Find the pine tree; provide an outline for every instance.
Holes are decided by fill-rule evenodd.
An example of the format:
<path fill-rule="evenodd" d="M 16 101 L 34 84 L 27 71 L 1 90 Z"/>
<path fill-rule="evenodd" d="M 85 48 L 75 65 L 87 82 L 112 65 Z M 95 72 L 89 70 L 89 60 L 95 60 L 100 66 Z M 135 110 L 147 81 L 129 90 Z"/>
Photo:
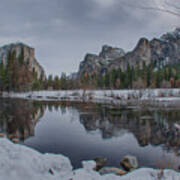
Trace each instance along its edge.
<path fill-rule="evenodd" d="M 62 73 L 61 76 L 61 89 L 66 90 L 68 88 L 67 85 L 67 78 L 65 73 Z"/>
<path fill-rule="evenodd" d="M 20 54 L 18 58 L 20 66 L 21 64 L 21 67 L 24 63 L 24 49 L 22 47 Z"/>

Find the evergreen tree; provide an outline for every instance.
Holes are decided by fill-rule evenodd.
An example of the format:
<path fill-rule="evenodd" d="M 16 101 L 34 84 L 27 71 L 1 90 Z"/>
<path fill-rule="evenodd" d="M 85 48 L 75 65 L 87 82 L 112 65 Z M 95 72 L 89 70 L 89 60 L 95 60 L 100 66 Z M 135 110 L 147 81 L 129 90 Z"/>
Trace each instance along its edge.
<path fill-rule="evenodd" d="M 66 90 L 67 88 L 67 78 L 65 73 L 62 73 L 61 76 L 61 82 L 60 80 L 61 84 L 61 89 Z"/>
<path fill-rule="evenodd" d="M 53 78 L 51 73 L 48 77 L 47 84 L 48 88 L 53 88 Z"/>
<path fill-rule="evenodd" d="M 24 63 L 24 49 L 22 47 L 20 54 L 18 58 L 20 66 L 21 64 L 21 67 Z"/>

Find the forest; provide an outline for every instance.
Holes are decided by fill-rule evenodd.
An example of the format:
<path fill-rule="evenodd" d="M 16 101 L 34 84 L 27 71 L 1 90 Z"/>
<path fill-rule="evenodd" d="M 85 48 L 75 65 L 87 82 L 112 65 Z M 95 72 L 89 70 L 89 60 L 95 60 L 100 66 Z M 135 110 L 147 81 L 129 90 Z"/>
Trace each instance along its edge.
<path fill-rule="evenodd" d="M 0 67 L 0 91 L 17 91 L 40 90 L 56 90 L 79 89 L 127 89 L 164 88 L 180 88 L 180 64 L 168 65 L 162 67 L 156 63 L 152 63 L 147 66 L 144 61 L 141 67 L 138 63 L 135 67 L 130 67 L 130 65 L 127 65 L 127 70 L 123 72 L 120 68 L 118 69 L 114 69 L 103 74 L 88 74 L 88 72 L 84 72 L 82 76 L 78 78 L 71 78 L 64 73 L 59 76 L 58 75 L 54 76 L 50 74 L 47 78 L 40 77 L 38 78 L 37 74 L 34 69 L 29 66 L 29 61 L 24 59 L 24 53 L 22 50 L 18 57 L 17 56 L 15 51 L 8 53 L 7 61 L 5 64 L 1 60 Z"/>
<path fill-rule="evenodd" d="M 62 73 L 61 77 L 57 76 L 54 77 L 50 74 L 44 83 L 44 89 L 53 89 L 57 90 L 62 89 L 62 90 L 71 89 L 85 89 L 83 88 L 90 89 L 140 89 L 151 88 L 149 89 L 158 88 L 179 88 L 180 86 L 180 64 L 172 65 L 167 65 L 163 67 L 158 67 L 154 64 L 146 65 L 144 62 L 141 68 L 138 64 L 135 68 L 128 65 L 127 70 L 128 71 L 123 72 L 120 68 L 115 70 L 115 69 L 109 72 L 106 72 L 104 75 L 96 74 L 95 73 L 90 75 L 86 72 L 79 78 L 75 79 L 72 79 L 68 77 L 65 73 Z"/>

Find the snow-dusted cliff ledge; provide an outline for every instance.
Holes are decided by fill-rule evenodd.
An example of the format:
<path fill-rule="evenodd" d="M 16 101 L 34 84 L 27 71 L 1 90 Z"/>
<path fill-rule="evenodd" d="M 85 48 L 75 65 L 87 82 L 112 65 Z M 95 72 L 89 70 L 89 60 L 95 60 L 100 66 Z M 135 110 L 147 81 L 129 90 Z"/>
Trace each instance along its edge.
<path fill-rule="evenodd" d="M 118 176 L 111 174 L 106 175 L 102 176 L 97 172 L 93 171 L 92 169 L 95 165 L 94 161 L 83 162 L 83 168 L 79 169 L 73 170 L 69 159 L 61 155 L 46 154 L 42 154 L 36 151 L 22 145 L 14 144 L 5 138 L 0 138 L 0 180 L 25 180 L 23 179 L 30 180 L 111 180 L 109 179 L 118 180 L 144 180 L 144 178 L 147 180 L 159 180 L 161 176 L 165 180 L 180 180 L 180 173 L 176 172 L 172 170 L 164 170 L 162 174 L 161 171 L 148 168 L 139 169 L 134 171 L 133 172 L 123 176 Z"/>
<path fill-rule="evenodd" d="M 11 93 L 3 92 L 2 95 L 4 97 L 19 98 L 28 99 L 54 101 L 80 101 L 110 104 L 119 105 L 136 105 L 139 103 L 148 102 L 153 105 L 180 105 L 180 89 L 145 89 L 143 90 L 82 90 L 50 91 L 35 91 L 23 93 L 19 93 L 9 92 Z"/>

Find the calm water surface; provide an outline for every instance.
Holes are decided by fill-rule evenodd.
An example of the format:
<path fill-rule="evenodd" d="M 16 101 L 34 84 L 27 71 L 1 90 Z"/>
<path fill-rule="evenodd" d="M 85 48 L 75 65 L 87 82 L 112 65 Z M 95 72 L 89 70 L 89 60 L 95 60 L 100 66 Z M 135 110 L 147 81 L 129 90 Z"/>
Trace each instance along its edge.
<path fill-rule="evenodd" d="M 71 159 L 72 163 L 75 168 L 80 167 L 82 160 L 89 160 L 98 157 L 107 157 L 108 161 L 107 165 L 112 166 L 120 166 L 120 160 L 126 155 L 134 155 L 138 158 L 140 166 L 145 166 L 165 168 L 177 168 L 180 164 L 180 132 L 176 129 L 175 124 L 180 124 L 180 111 L 174 110 L 169 110 L 121 109 L 115 109 L 101 105 L 77 103 L 69 103 L 41 102 L 13 99 L 1 99 L 0 104 L 0 131 L 6 133 L 9 137 L 11 139 L 15 137 L 20 139 L 21 143 L 33 148 L 43 153 L 54 153 L 66 155 Z"/>

